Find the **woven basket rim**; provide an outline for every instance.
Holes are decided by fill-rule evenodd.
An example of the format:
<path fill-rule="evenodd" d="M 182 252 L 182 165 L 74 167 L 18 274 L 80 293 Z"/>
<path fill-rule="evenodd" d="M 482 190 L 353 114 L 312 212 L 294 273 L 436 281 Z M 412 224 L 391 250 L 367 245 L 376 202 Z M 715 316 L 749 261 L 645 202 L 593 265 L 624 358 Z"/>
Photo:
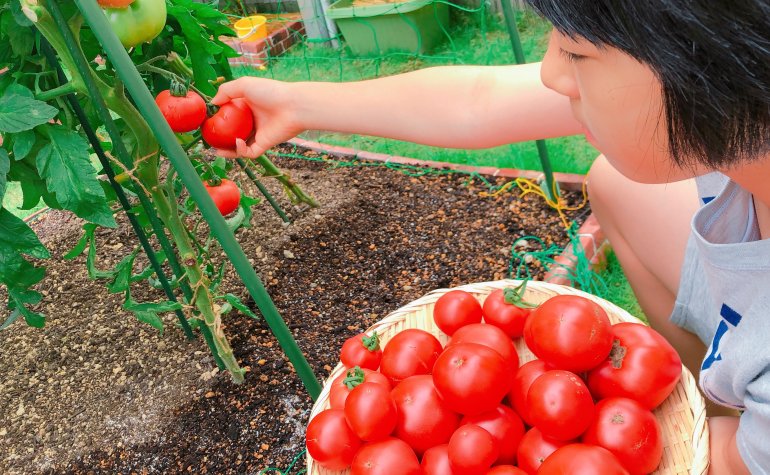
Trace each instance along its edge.
<path fill-rule="evenodd" d="M 708 472 L 709 462 L 709 434 L 706 416 L 705 400 L 699 390 L 695 378 L 683 364 L 681 378 L 678 385 L 683 385 L 689 407 L 693 417 L 693 431 L 690 442 L 692 446 L 694 456 L 689 471 L 690 475 L 704 475 Z M 474 294 L 486 294 L 496 289 L 520 285 L 524 281 L 509 279 L 468 284 L 450 288 L 436 289 L 409 303 L 395 310 L 364 331 L 370 336 L 373 332 L 381 333 L 385 329 L 402 322 L 404 317 L 422 307 L 433 303 L 446 293 L 455 290 L 462 290 Z M 607 312 L 622 321 L 645 324 L 644 322 L 613 303 L 569 286 L 539 281 L 527 281 L 527 291 L 550 292 L 556 294 L 569 294 L 582 296 L 602 306 Z M 309 419 L 310 421 L 327 406 L 332 382 L 346 369 L 339 362 L 324 382 L 323 390 L 314 404 Z M 314 475 L 314 459 L 307 453 L 307 475 Z"/>

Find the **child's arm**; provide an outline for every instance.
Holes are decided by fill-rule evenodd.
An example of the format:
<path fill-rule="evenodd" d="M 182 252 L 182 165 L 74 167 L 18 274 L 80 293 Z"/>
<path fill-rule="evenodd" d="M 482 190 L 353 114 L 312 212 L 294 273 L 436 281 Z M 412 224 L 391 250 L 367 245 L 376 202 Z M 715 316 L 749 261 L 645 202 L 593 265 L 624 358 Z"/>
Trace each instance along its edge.
<path fill-rule="evenodd" d="M 710 417 L 708 420 L 710 436 L 710 446 L 711 456 L 710 461 L 709 474 L 714 475 L 730 474 L 733 475 L 750 475 L 748 468 L 742 459 L 737 448 L 736 437 L 740 419 L 737 417 L 725 417 Z M 757 434 L 758 438 L 763 435 Z"/>
<path fill-rule="evenodd" d="M 235 98 L 244 98 L 250 105 L 257 121 L 257 132 L 251 147 L 240 146 L 237 154 L 253 157 L 305 130 L 322 130 L 387 137 L 431 145 L 455 148 L 483 148 L 527 140 L 577 134 L 581 132 L 580 124 L 573 117 L 568 99 L 546 88 L 540 80 L 540 63 L 519 66 L 453 66 L 429 68 L 399 75 L 365 81 L 345 83 L 302 82 L 290 83 L 254 78 L 244 78 L 222 85 L 214 103 L 221 104 Z"/>

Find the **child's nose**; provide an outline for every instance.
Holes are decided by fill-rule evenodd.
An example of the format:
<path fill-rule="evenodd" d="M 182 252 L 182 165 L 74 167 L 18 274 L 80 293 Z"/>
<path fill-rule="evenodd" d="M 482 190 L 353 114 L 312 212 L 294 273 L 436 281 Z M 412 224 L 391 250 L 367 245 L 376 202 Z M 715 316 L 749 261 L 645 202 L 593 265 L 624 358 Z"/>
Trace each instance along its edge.
<path fill-rule="evenodd" d="M 554 30 L 551 34 L 548 47 L 541 66 L 541 80 L 545 86 L 559 93 L 572 99 L 579 99 L 579 94 L 571 63 L 560 53 L 560 49 L 556 41 L 557 32 Z"/>

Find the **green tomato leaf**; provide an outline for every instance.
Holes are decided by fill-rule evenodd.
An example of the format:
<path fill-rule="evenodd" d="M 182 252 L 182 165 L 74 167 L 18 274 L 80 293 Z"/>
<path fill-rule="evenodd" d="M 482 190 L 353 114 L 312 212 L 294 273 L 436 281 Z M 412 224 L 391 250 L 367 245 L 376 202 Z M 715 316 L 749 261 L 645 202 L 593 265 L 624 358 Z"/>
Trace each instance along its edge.
<path fill-rule="evenodd" d="M 34 146 L 37 138 L 35 132 L 32 130 L 27 130 L 14 135 L 13 148 L 14 159 L 18 161 L 24 159 L 30 152 Z"/>
<path fill-rule="evenodd" d="M 7 184 L 7 175 L 10 169 L 10 159 L 7 152 L 4 149 L 0 148 L 0 207 L 2 207 L 3 199 L 5 195 Z"/>
<path fill-rule="evenodd" d="M 0 209 L 0 268 L 2 263 L 8 260 L 11 254 L 26 255 L 39 259 L 45 259 L 50 257 L 50 253 L 40 241 L 36 235 L 21 218 L 15 216 L 5 209 Z"/>
<path fill-rule="evenodd" d="M 90 240 L 93 236 L 96 226 L 92 224 L 86 224 L 83 226 L 84 234 L 72 250 L 62 257 L 67 260 L 73 260 L 84 252 Z"/>
<path fill-rule="evenodd" d="M 135 258 L 140 250 L 138 248 L 119 262 L 114 270 L 114 279 L 108 286 L 109 291 L 112 293 L 121 293 L 128 290 L 131 280 Z"/>
<path fill-rule="evenodd" d="M 124 304 L 124 309 L 133 313 L 137 319 L 152 326 L 157 329 L 162 333 L 163 329 L 163 323 L 158 314 L 170 312 L 183 309 L 180 303 L 167 301 L 156 303 L 137 303 L 131 298 L 129 290 L 126 293 L 126 300 Z"/>
<path fill-rule="evenodd" d="M 7 328 L 16 321 L 21 314 L 20 310 L 16 309 L 10 315 L 0 327 L 0 331 L 4 330 Z"/>
<path fill-rule="evenodd" d="M 57 115 L 58 109 L 49 105 L 44 102 L 12 93 L 9 93 L 11 89 L 10 87 L 0 99 L 0 132 L 9 133 L 16 133 L 30 130 L 51 120 Z"/>
<path fill-rule="evenodd" d="M 48 190 L 56 195 L 56 200 L 65 209 L 72 211 L 78 216 L 91 222 L 109 227 L 116 227 L 116 223 L 106 200 L 105 194 L 96 177 L 96 171 L 90 160 L 88 143 L 74 131 L 57 126 L 47 126 L 45 130 L 50 141 L 38 153 L 36 163 L 41 176 L 46 180 Z"/>
<path fill-rule="evenodd" d="M 232 294 L 227 294 L 223 296 L 223 297 L 229 304 L 251 318 L 258 319 L 259 317 L 251 311 L 251 309 L 247 306 L 236 296 Z"/>
<path fill-rule="evenodd" d="M 15 304 L 15 311 L 18 311 L 22 315 L 29 326 L 37 328 L 42 328 L 45 324 L 45 318 L 42 314 L 32 311 L 27 308 L 26 304 L 35 304 L 40 302 L 42 298 L 41 294 L 35 291 L 20 291 L 12 288 L 9 292 L 9 296 Z"/>

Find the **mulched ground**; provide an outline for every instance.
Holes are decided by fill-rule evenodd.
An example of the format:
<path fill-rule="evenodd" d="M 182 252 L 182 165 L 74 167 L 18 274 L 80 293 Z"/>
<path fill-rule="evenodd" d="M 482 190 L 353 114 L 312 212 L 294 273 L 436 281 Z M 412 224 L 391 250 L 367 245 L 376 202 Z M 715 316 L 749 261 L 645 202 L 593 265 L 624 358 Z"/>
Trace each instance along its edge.
<path fill-rule="evenodd" d="M 227 375 L 217 372 L 202 342 L 186 342 L 169 315 L 167 329 L 162 335 L 120 310 L 121 295 L 109 295 L 101 283 L 88 281 L 82 257 L 72 263 L 58 260 L 80 238 L 78 219 L 53 212 L 34 225 L 54 256 L 43 290 L 48 296 L 40 308 L 50 319 L 44 330 L 29 329 L 18 323 L 0 335 L 0 465 L 0 473 L 256 473 L 269 466 L 285 468 L 303 448 L 304 430 L 312 403 L 265 323 L 234 313 L 225 318 L 226 332 L 242 365 L 249 369 L 244 385 L 234 386 Z M 277 163 L 323 204 L 320 209 L 292 208 L 274 183 L 267 183 L 291 214 L 295 223 L 286 227 L 266 204 L 255 210 L 254 227 L 239 232 L 239 239 L 317 375 L 325 377 L 335 364 L 343 340 L 433 289 L 506 277 L 512 243 L 522 236 L 536 235 L 549 244 L 566 245 L 567 238 L 558 216 L 537 197 L 505 193 L 489 199 L 478 196 L 485 186 L 458 174 L 414 177 L 383 168 L 336 168 L 294 159 L 277 159 Z M 100 267 L 116 263 L 133 247 L 130 229 L 124 224 L 117 230 L 100 230 Z M 223 286 L 254 306 L 230 272 Z M 160 294 L 142 284 L 132 294 L 139 300 L 160 299 Z M 566 193 L 567 201 L 575 203 L 583 199 L 578 193 Z M 589 212 L 585 209 L 571 216 L 580 220 Z M 543 275 L 536 261 L 531 270 Z"/>

